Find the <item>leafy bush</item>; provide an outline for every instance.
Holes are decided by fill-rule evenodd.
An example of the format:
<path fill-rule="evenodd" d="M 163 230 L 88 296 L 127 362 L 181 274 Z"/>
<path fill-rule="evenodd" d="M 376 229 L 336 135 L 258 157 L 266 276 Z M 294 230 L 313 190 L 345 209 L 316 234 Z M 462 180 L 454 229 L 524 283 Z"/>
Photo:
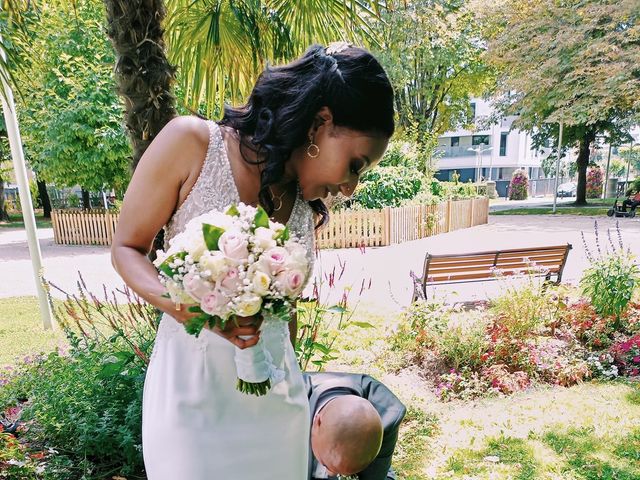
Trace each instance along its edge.
<path fill-rule="evenodd" d="M 608 243 L 611 250 L 607 249 L 603 252 L 600 245 L 597 221 L 595 225 L 595 232 L 597 255 L 594 255 L 587 245 L 583 233 L 582 237 L 590 267 L 584 272 L 580 284 L 583 294 L 588 297 L 597 314 L 604 317 L 612 316 L 618 323 L 632 298 L 636 288 L 640 283 L 640 269 L 636 263 L 630 249 L 625 250 L 618 225 L 616 225 L 617 235 L 617 243 L 612 240 L 611 231 L 607 230 Z"/>
<path fill-rule="evenodd" d="M 528 175 L 525 171 L 520 169 L 515 171 L 512 176 L 509 186 L 509 200 L 526 200 L 528 196 L 528 188 L 529 180 Z"/>
<path fill-rule="evenodd" d="M 101 300 L 88 292 L 81 278 L 79 296 L 68 295 L 61 309 L 56 309 L 56 320 L 64 331 L 70 344 L 68 352 L 54 352 L 32 363 L 26 363 L 16 372 L 8 378 L 0 394 L 0 406 L 4 408 L 19 405 L 22 409 L 21 421 L 28 427 L 22 434 L 26 442 L 36 445 L 46 445 L 58 452 L 45 463 L 48 478 L 64 479 L 71 478 L 100 479 L 114 475 L 140 475 L 143 467 L 141 449 L 141 413 L 143 382 L 155 335 L 156 323 L 156 311 L 126 290 L 119 292 L 125 296 L 126 303 L 118 304 L 114 294 Z"/>
<path fill-rule="evenodd" d="M 431 193 L 435 196 L 441 199 L 451 199 L 453 200 L 469 198 L 474 198 L 479 196 L 477 186 L 471 183 L 449 182 L 441 182 L 436 179 L 433 179 L 430 184 Z"/>
<path fill-rule="evenodd" d="M 414 197 L 419 192 L 422 185 L 422 175 L 418 173 L 414 170 L 406 167 L 396 166 L 398 167 L 381 167 L 364 174 L 350 202 L 368 209 L 377 209 L 387 207 L 397 207 L 401 205 L 403 201 Z"/>
<path fill-rule="evenodd" d="M 603 190 L 603 177 L 604 177 L 602 169 L 599 167 L 592 167 L 587 171 L 586 190 L 586 198 L 600 198 L 602 194 Z"/>

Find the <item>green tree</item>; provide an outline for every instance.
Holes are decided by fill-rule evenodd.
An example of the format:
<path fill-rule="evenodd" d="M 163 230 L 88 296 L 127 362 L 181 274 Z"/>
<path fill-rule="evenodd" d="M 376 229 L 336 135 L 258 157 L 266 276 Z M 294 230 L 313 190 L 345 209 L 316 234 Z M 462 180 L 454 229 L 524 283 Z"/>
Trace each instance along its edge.
<path fill-rule="evenodd" d="M 470 97 L 483 93 L 492 82 L 492 72 L 482 58 L 485 49 L 481 41 L 481 25 L 472 11 L 463 0 L 416 0 L 383 14 L 383 21 L 379 22 L 381 44 L 377 52 L 391 78 L 396 91 L 396 104 L 401 127 L 408 129 L 415 125 L 421 131 L 437 136 L 460 125 L 469 123 Z"/>
<path fill-rule="evenodd" d="M 620 176 L 621 179 L 626 175 L 628 162 L 630 166 L 630 172 L 635 172 L 640 175 L 640 145 L 634 145 L 633 148 L 627 147 L 618 147 L 618 153 L 623 164 L 624 168 L 623 172 Z M 633 178 L 633 173 L 630 173 L 631 177 L 629 178 Z"/>
<path fill-rule="evenodd" d="M 559 121 L 564 123 L 564 144 L 569 148 L 577 147 L 578 151 L 576 163 L 578 173 L 577 204 L 586 204 L 586 175 L 591 145 L 599 134 L 606 134 L 608 141 L 621 144 L 628 140 L 628 126 L 639 118 L 640 106 L 640 84 L 638 70 L 640 62 L 640 30 L 636 0 L 581 0 L 524 2 L 516 0 L 508 0 L 498 5 L 487 5 L 494 20 L 488 43 L 488 60 L 500 70 L 498 92 L 504 94 L 499 105 L 503 114 L 516 114 L 520 116 L 513 126 L 532 133 L 535 147 L 543 146 L 550 138 L 557 139 Z"/>
<path fill-rule="evenodd" d="M 28 53 L 23 60 L 28 66 L 19 76 L 23 93 L 18 102 L 26 153 L 32 167 L 40 178 L 63 187 L 81 186 L 85 192 L 114 188 L 121 191 L 128 183 L 130 150 L 122 124 L 122 108 L 112 83 L 113 52 L 104 34 L 103 19 L 103 4 L 98 0 L 76 1 L 74 14 L 44 4 L 37 10 L 37 28 L 30 29 L 33 33 L 24 49 Z M 85 209 L 87 206 L 88 192 L 85 196 Z"/>

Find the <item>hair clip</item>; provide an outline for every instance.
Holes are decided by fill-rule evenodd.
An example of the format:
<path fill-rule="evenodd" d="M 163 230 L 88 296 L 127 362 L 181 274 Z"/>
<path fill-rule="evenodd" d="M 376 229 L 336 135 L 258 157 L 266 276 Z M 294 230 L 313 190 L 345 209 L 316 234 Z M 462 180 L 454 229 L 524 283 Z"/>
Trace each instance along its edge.
<path fill-rule="evenodd" d="M 329 44 L 326 48 L 326 54 L 328 55 L 332 55 L 340 53 L 347 49 L 352 47 L 353 46 L 349 43 L 344 41 L 341 41 L 337 42 L 333 42 Z"/>

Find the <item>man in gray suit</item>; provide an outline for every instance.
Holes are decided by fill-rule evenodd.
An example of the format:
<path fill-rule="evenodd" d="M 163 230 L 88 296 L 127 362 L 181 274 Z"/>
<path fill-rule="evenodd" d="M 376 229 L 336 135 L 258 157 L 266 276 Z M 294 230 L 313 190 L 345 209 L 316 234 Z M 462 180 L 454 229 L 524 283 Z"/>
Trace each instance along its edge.
<path fill-rule="evenodd" d="M 406 408 L 390 390 L 381 383 L 367 375 L 343 373 L 305 373 L 304 378 L 310 403 L 311 425 L 309 479 L 332 479 L 339 475 L 352 475 L 361 480 L 395 480 L 396 476 L 391 468 L 391 462 L 398 436 L 399 426 L 406 412 Z"/>

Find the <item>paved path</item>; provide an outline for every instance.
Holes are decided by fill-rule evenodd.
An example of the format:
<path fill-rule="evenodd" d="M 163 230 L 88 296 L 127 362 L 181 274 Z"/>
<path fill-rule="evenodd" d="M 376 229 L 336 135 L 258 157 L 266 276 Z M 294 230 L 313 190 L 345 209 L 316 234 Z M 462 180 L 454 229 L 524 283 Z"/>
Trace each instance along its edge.
<path fill-rule="evenodd" d="M 363 302 L 394 310 L 408 304 L 412 289 L 409 273 L 411 269 L 420 272 L 425 253 L 460 253 L 486 250 L 571 243 L 573 247 L 565 269 L 564 280 L 575 283 L 588 264 L 580 233 L 584 232 L 588 245 L 595 250 L 594 220 L 598 221 L 602 245 L 606 244 L 606 230 L 611 229 L 615 240 L 615 220 L 605 217 L 563 216 L 490 216 L 489 224 L 438 236 L 386 247 L 368 248 L 364 253 L 357 249 L 329 250 L 322 251 L 315 273 L 318 278 L 327 278 L 329 273 L 335 271 L 336 284 L 330 289 L 327 280 L 323 285 L 323 296 L 332 300 L 338 300 L 344 286 L 352 285 L 350 297 L 354 300 L 360 296 Z M 121 286 L 122 282 L 111 265 L 108 247 L 78 247 L 60 246 L 53 244 L 52 229 L 41 229 L 39 233 L 44 260 L 45 276 L 52 282 L 69 291 L 74 291 L 80 271 L 91 290 L 100 292 L 104 283 L 109 289 Z M 0 230 L 0 298 L 23 295 L 36 295 L 24 230 Z M 438 287 L 436 295 L 446 295 L 451 300 L 493 296 L 505 287 L 498 282 L 487 282 L 457 286 Z M 640 219 L 618 219 L 625 244 L 640 258 Z M 342 277 L 338 279 L 343 264 L 345 269 Z M 364 291 L 359 294 L 364 283 Z"/>

